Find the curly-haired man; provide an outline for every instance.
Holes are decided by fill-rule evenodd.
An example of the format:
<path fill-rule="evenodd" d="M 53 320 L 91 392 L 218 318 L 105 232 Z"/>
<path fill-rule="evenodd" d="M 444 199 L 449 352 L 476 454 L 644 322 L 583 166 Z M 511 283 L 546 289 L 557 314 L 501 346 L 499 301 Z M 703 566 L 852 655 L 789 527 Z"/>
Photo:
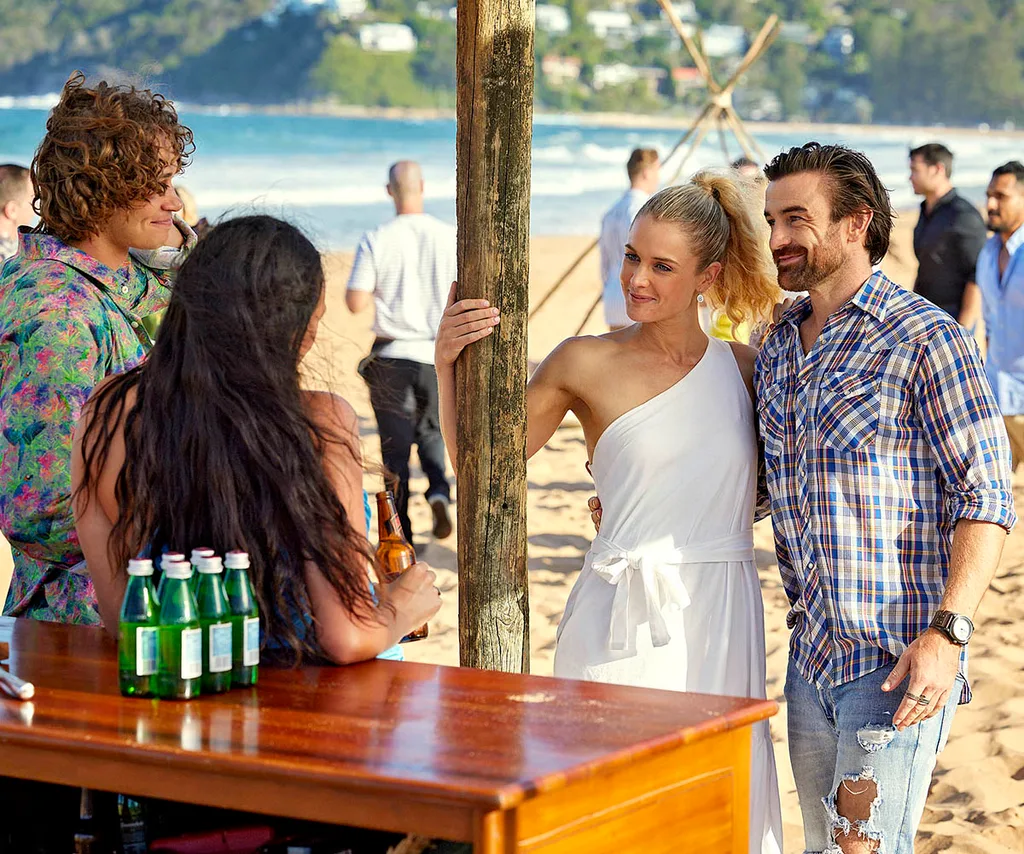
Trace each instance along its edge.
<path fill-rule="evenodd" d="M 80 73 L 70 78 L 47 122 L 47 130 L 33 160 L 31 173 L 41 227 L 21 237 L 20 253 L 4 268 L 0 286 L 0 529 L 11 544 L 15 570 L 3 613 L 52 621 L 94 624 L 100 621 L 92 586 L 75 531 L 71 504 L 70 454 L 74 427 L 87 397 L 102 377 L 129 369 L 143 359 L 152 343 L 145 319 L 166 306 L 171 268 L 195 238 L 174 216 L 181 207 L 170 180 L 181 171 L 193 149 L 191 130 L 181 125 L 173 106 L 157 93 L 102 82 L 90 88 Z"/>

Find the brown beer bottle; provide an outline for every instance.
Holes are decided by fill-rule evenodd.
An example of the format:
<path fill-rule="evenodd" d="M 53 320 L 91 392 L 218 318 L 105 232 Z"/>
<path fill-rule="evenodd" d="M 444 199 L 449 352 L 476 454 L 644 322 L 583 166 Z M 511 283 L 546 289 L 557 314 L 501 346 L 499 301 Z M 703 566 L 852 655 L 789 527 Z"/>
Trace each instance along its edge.
<path fill-rule="evenodd" d="M 390 489 L 376 494 L 378 521 L 378 536 L 379 542 L 376 552 L 377 567 L 383 582 L 392 582 L 406 572 L 416 561 L 415 551 L 405 537 L 397 511 L 394 496 Z M 425 624 L 402 638 L 401 643 L 425 639 L 428 635 L 428 626 Z"/>

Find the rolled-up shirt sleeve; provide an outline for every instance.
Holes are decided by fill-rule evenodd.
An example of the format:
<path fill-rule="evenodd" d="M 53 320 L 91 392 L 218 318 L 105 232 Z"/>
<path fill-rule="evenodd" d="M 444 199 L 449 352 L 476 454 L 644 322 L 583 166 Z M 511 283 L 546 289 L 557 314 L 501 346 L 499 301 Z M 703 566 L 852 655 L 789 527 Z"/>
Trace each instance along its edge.
<path fill-rule="evenodd" d="M 953 520 L 969 519 L 997 524 L 1010 531 L 1016 522 L 1011 477 L 1011 451 L 1003 420 L 985 375 L 977 345 L 961 327 L 951 324 L 935 329 L 926 347 L 916 376 L 915 389 L 920 418 L 940 476 L 948 511 Z"/>

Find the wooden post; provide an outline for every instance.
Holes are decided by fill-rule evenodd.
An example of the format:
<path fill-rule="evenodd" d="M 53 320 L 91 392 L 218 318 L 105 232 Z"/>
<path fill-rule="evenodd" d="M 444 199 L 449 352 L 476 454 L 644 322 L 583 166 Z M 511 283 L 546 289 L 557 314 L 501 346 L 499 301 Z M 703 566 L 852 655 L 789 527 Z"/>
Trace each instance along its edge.
<path fill-rule="evenodd" d="M 530 0 L 460 0 L 457 15 L 457 193 L 459 298 L 485 298 L 501 310 L 501 323 L 493 335 L 465 350 L 456 365 L 458 461 L 459 658 L 463 666 L 518 672 L 529 672 L 529 611 L 526 536 L 526 339 L 529 273 L 529 216 L 534 58 L 533 49 L 534 3 Z"/>

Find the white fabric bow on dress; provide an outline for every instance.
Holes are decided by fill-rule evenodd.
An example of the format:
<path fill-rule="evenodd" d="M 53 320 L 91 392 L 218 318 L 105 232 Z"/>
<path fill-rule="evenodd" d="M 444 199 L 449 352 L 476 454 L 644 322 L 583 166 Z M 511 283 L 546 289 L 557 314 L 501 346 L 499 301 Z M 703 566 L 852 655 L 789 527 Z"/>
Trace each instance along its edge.
<path fill-rule="evenodd" d="M 653 647 L 666 646 L 671 640 L 664 614 L 665 609 L 681 610 L 690 604 L 690 597 L 677 569 L 686 564 L 754 560 L 753 534 L 749 530 L 715 540 L 674 549 L 649 548 L 623 549 L 599 535 L 593 542 L 591 567 L 595 574 L 616 587 L 612 607 L 609 644 L 612 650 L 625 650 L 637 625 L 648 621 Z M 638 572 L 642 582 L 643 602 L 640 608 L 630 608 L 632 579 Z"/>

